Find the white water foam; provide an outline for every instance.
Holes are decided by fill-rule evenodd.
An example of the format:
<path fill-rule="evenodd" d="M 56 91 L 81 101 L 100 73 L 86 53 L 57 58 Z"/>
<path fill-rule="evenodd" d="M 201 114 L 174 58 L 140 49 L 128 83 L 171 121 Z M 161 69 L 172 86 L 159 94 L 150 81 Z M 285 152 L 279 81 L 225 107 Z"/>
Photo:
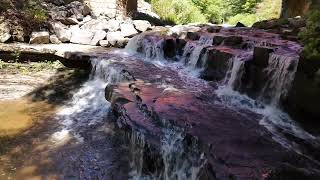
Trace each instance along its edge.
<path fill-rule="evenodd" d="M 110 107 L 110 103 L 105 100 L 105 88 L 107 84 L 119 82 L 120 80 L 120 73 L 111 67 L 109 67 L 111 60 L 106 61 L 102 59 L 93 59 L 92 64 L 93 68 L 90 79 L 82 85 L 80 89 L 76 92 L 74 94 L 71 100 L 57 112 L 56 119 L 59 121 L 63 128 L 59 131 L 53 134 L 52 137 L 53 142 L 60 143 L 69 139 L 72 137 L 78 140 L 79 143 L 83 142 L 83 138 L 81 136 L 81 131 L 84 129 L 97 124 L 103 121 L 107 115 Z"/>
<path fill-rule="evenodd" d="M 267 68 L 272 71 L 275 75 L 270 78 L 270 82 L 267 82 L 266 85 L 272 87 L 269 91 L 273 94 L 272 104 L 265 104 L 251 98 L 234 90 L 238 81 L 242 78 L 243 69 L 242 71 L 243 63 L 237 59 L 232 60 L 232 65 L 228 73 L 231 76 L 225 78 L 225 84 L 219 87 L 219 88 L 216 92 L 221 99 L 223 104 L 232 107 L 236 107 L 240 109 L 246 109 L 256 113 L 262 115 L 262 118 L 259 123 L 268 129 L 273 135 L 273 139 L 285 147 L 291 149 L 295 150 L 297 153 L 302 154 L 301 150 L 299 149 L 299 145 L 294 142 L 289 140 L 285 137 L 285 133 L 289 134 L 301 139 L 308 141 L 308 142 L 316 140 L 316 137 L 307 132 L 298 125 L 295 121 L 291 119 L 289 115 L 282 111 L 278 106 L 278 102 L 280 98 L 280 95 L 287 92 L 294 77 L 297 62 L 290 62 L 290 64 L 295 63 L 290 72 L 281 72 L 284 71 L 288 71 L 289 67 L 289 61 L 293 60 L 286 57 L 282 59 L 278 59 L 282 57 L 276 55 L 272 55 L 269 61 L 272 66 Z M 274 63 L 275 59 L 277 61 L 283 61 L 276 64 Z M 265 91 L 265 87 L 263 91 Z"/>

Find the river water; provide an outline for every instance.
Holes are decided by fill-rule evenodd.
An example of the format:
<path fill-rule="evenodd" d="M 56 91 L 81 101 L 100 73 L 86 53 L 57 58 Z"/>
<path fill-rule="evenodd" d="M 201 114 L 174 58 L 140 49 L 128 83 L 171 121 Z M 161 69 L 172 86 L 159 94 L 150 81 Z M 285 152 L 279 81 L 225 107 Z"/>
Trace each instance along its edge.
<path fill-rule="evenodd" d="M 205 61 L 207 54 L 202 54 L 204 48 L 213 42 L 212 38 L 204 36 L 197 41 L 187 43 L 184 49 L 184 53 L 173 62 L 164 58 L 163 45 L 163 40 L 155 39 L 150 41 L 142 36 L 137 36 L 131 40 L 125 50 L 115 50 L 108 55 L 97 58 L 91 59 L 92 69 L 89 79 L 72 93 L 72 98 L 58 108 L 54 114 L 50 116 L 56 124 L 45 133 L 47 138 L 41 140 L 36 147 L 46 146 L 45 150 L 32 148 L 30 156 L 32 160 L 28 161 L 8 175 L 3 172 L 3 178 L 29 176 L 34 178 L 51 177 L 59 179 L 179 179 L 197 179 L 203 161 L 201 152 L 195 152 L 189 156 L 191 160 L 185 160 L 182 142 L 184 138 L 184 134 L 178 130 L 165 129 L 165 135 L 161 142 L 161 148 L 164 164 L 164 171 L 153 175 L 144 175 L 142 169 L 142 156 L 139 147 L 145 144 L 143 137 L 133 133 L 129 144 L 123 139 L 124 133 L 118 131 L 115 123 L 107 118 L 110 111 L 110 103 L 105 100 L 105 86 L 112 84 L 116 84 L 124 80 L 117 65 L 124 64 L 128 61 L 137 61 L 152 65 L 160 69 L 168 69 L 177 74 L 184 83 L 184 87 L 195 92 L 210 88 L 214 89 L 216 96 L 215 102 L 222 106 L 241 112 L 245 110 L 260 115 L 259 124 L 264 127 L 273 135 L 273 139 L 282 146 L 295 152 L 309 159 L 314 160 L 303 149 L 299 143 L 301 140 L 310 143 L 317 143 L 317 138 L 300 127 L 289 115 L 282 111 L 279 102 L 280 97 L 286 94 L 294 77 L 298 64 L 299 58 L 295 58 L 272 54 L 269 59 L 269 64 L 270 77 L 269 81 L 260 93 L 259 98 L 253 99 L 236 91 L 242 76 L 244 63 L 253 54 L 245 53 L 230 60 L 227 74 L 223 80 L 219 82 L 213 87 L 206 81 L 199 78 L 201 72 L 204 68 L 198 60 Z M 166 81 L 160 84 L 164 87 L 174 89 L 175 87 Z M 287 72 L 288 66 L 293 66 L 293 70 Z M 287 133 L 294 137 L 288 138 Z M 136 52 L 142 47 L 142 52 Z"/>

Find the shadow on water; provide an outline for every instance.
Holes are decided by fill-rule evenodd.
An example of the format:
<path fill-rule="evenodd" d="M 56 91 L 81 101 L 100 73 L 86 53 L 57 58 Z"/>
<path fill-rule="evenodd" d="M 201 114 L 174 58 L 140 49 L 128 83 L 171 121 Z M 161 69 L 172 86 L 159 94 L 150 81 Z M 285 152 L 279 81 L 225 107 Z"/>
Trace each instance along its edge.
<path fill-rule="evenodd" d="M 89 70 L 80 69 L 76 69 L 60 68 L 53 77 L 49 79 L 49 82 L 45 85 L 36 89 L 27 95 L 27 98 L 29 98 L 34 102 L 45 101 L 50 104 L 55 105 L 61 105 L 63 104 L 72 97 L 72 93 L 80 87 L 82 83 L 84 83 L 89 77 Z"/>
<path fill-rule="evenodd" d="M 0 179 L 6 179 L 10 178 L 17 179 L 21 178 L 44 179 L 57 178 L 72 179 L 84 175 L 87 177 L 102 177 L 102 167 L 118 168 L 107 164 L 114 164 L 111 162 L 95 163 L 99 157 L 95 157 L 95 151 L 98 149 L 106 150 L 103 154 L 112 156 L 110 151 L 113 147 L 113 142 L 107 143 L 103 143 L 109 140 L 106 136 L 93 140 L 87 145 L 80 145 L 71 140 L 66 141 L 62 144 L 52 144 L 49 140 L 52 134 L 58 130 L 61 126 L 54 116 L 57 108 L 63 105 L 72 98 L 72 94 L 89 78 L 89 70 L 83 70 L 62 68 L 57 70 L 47 83 L 28 94 L 21 101 L 21 108 L 15 113 L 24 113 L 32 117 L 32 125 L 25 129 L 14 135 L 0 136 Z M 95 127 L 91 127 L 93 132 L 101 133 L 110 132 L 107 127 L 100 124 Z M 88 172 L 88 168 L 94 169 Z M 94 130 L 100 128 L 99 132 Z"/>

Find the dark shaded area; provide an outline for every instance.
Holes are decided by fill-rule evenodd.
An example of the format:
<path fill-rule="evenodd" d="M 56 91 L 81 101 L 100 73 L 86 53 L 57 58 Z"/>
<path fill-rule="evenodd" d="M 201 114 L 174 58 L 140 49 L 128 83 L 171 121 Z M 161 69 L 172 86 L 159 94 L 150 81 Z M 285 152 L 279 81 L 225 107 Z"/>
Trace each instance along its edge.
<path fill-rule="evenodd" d="M 149 15 L 145 13 L 140 12 L 136 12 L 132 15 L 132 19 L 135 20 L 144 20 L 149 21 L 152 25 L 159 26 L 163 26 L 167 24 L 173 25 L 175 24 L 174 22 L 164 21 L 157 18 Z"/>
<path fill-rule="evenodd" d="M 57 70 L 57 72 L 49 81 L 45 86 L 37 88 L 37 89 L 27 95 L 27 96 L 31 98 L 32 101 L 46 101 L 51 104 L 57 105 L 61 105 L 63 104 L 72 97 L 72 93 L 79 88 L 82 83 L 83 83 L 88 79 L 89 75 L 89 70 L 75 69 L 62 68 Z M 49 90 L 52 93 L 48 93 Z"/>

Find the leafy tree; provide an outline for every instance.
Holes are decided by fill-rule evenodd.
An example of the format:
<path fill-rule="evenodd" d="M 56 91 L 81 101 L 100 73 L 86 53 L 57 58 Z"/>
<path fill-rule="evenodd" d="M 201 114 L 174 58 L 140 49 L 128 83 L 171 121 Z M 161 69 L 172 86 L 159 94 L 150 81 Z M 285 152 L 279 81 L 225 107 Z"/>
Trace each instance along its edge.
<path fill-rule="evenodd" d="M 304 53 L 306 56 L 307 57 L 311 59 L 320 59 L 320 20 L 319 22 L 320 16 L 320 7 L 318 6 L 316 6 L 309 12 L 307 22 L 306 29 L 299 34 L 299 36 L 304 44 Z"/>

